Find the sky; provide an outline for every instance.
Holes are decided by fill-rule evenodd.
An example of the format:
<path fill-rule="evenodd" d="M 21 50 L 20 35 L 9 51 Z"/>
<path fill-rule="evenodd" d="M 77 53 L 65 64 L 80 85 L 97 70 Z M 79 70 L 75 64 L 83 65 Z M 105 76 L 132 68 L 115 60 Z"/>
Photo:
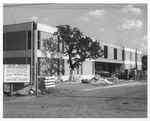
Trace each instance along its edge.
<path fill-rule="evenodd" d="M 147 54 L 147 4 L 145 3 L 137 3 L 139 4 L 133 3 L 77 3 L 45 3 L 38 4 L 36 3 L 31 4 L 20 3 L 16 6 L 11 6 L 16 4 L 3 3 L 4 7 L 3 8 L 3 25 L 19 23 L 34 21 L 47 25 L 54 27 L 66 24 L 66 25 L 70 25 L 72 28 L 75 27 L 79 28 L 81 32 L 85 35 L 93 38 L 99 41 L 103 41 L 109 43 L 134 49 L 138 48 L 137 49 L 141 51 L 142 51 L 143 55 Z"/>

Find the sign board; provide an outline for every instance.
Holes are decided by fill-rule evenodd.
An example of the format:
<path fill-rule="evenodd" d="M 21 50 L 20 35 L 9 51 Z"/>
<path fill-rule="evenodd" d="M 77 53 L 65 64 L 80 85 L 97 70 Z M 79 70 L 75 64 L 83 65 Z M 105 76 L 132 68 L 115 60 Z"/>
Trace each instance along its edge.
<path fill-rule="evenodd" d="M 10 83 L 25 82 L 29 82 L 30 80 L 30 65 L 24 64 L 17 64 L 19 65 L 13 64 L 5 64 L 3 70 L 4 68 L 3 72 L 4 70 L 4 82 L 6 83 Z"/>

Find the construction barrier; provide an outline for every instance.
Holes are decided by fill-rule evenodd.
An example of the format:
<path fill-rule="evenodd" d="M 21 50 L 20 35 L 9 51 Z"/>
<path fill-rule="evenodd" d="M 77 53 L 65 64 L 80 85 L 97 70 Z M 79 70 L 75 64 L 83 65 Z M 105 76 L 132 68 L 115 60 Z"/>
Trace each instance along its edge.
<path fill-rule="evenodd" d="M 38 77 L 39 87 L 39 89 L 46 89 L 44 90 L 50 89 L 54 89 L 55 87 L 56 77 L 52 76 L 48 77 Z"/>

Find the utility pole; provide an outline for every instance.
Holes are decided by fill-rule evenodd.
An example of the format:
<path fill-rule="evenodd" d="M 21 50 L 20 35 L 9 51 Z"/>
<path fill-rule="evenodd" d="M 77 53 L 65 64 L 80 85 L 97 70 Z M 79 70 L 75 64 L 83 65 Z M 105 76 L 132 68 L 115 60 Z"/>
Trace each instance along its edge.
<path fill-rule="evenodd" d="M 38 64 L 36 62 L 36 97 L 38 97 Z"/>
<path fill-rule="evenodd" d="M 135 58 L 135 79 L 136 81 L 137 73 L 137 49 L 136 47 Z"/>

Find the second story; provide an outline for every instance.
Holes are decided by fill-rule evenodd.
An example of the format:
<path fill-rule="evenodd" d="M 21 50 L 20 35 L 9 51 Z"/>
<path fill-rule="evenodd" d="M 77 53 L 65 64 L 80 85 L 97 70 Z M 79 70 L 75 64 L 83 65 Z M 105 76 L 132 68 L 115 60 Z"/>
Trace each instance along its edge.
<path fill-rule="evenodd" d="M 104 54 L 101 59 L 102 60 L 107 62 L 107 61 L 111 63 L 132 63 L 132 64 L 136 62 L 140 62 L 141 64 L 142 52 L 136 49 L 133 49 L 125 47 L 112 44 L 101 41 L 100 40 L 100 44 L 103 50 L 104 50 Z"/>
<path fill-rule="evenodd" d="M 30 58 L 31 56 L 31 50 L 36 48 L 38 56 L 40 57 L 41 56 L 41 52 L 38 50 L 42 49 L 43 45 L 43 39 L 48 39 L 53 36 L 53 33 L 57 31 L 57 28 L 52 27 L 38 23 L 33 22 L 30 22 L 26 23 L 22 23 L 18 24 L 6 25 L 3 27 L 3 45 L 4 57 L 13 56 L 22 56 L 27 53 Z M 131 49 L 129 48 L 116 45 L 100 41 L 100 45 L 104 51 L 104 54 L 102 58 L 101 58 L 97 60 L 102 60 L 107 62 L 118 63 L 125 63 L 123 62 L 130 63 L 135 63 L 135 61 L 140 62 L 141 62 L 141 58 L 142 54 L 141 51 L 137 51 L 136 49 Z M 63 45 L 61 44 L 58 45 L 58 50 L 61 51 L 65 50 L 64 49 Z M 58 39 L 57 37 L 53 38 L 57 41 Z M 22 52 L 25 51 L 27 52 Z M 21 55 L 20 53 L 21 51 Z"/>
<path fill-rule="evenodd" d="M 3 50 L 6 51 L 11 51 L 24 50 L 28 50 L 32 48 L 32 44 L 34 44 L 34 40 L 37 41 L 37 49 L 39 49 L 41 48 L 43 43 L 42 42 L 43 39 L 47 39 L 51 37 L 53 34 L 53 33 L 57 31 L 57 29 L 53 27 L 48 26 L 41 24 L 33 22 L 29 22 L 27 23 L 22 23 L 18 24 L 6 25 L 3 27 Z"/>

